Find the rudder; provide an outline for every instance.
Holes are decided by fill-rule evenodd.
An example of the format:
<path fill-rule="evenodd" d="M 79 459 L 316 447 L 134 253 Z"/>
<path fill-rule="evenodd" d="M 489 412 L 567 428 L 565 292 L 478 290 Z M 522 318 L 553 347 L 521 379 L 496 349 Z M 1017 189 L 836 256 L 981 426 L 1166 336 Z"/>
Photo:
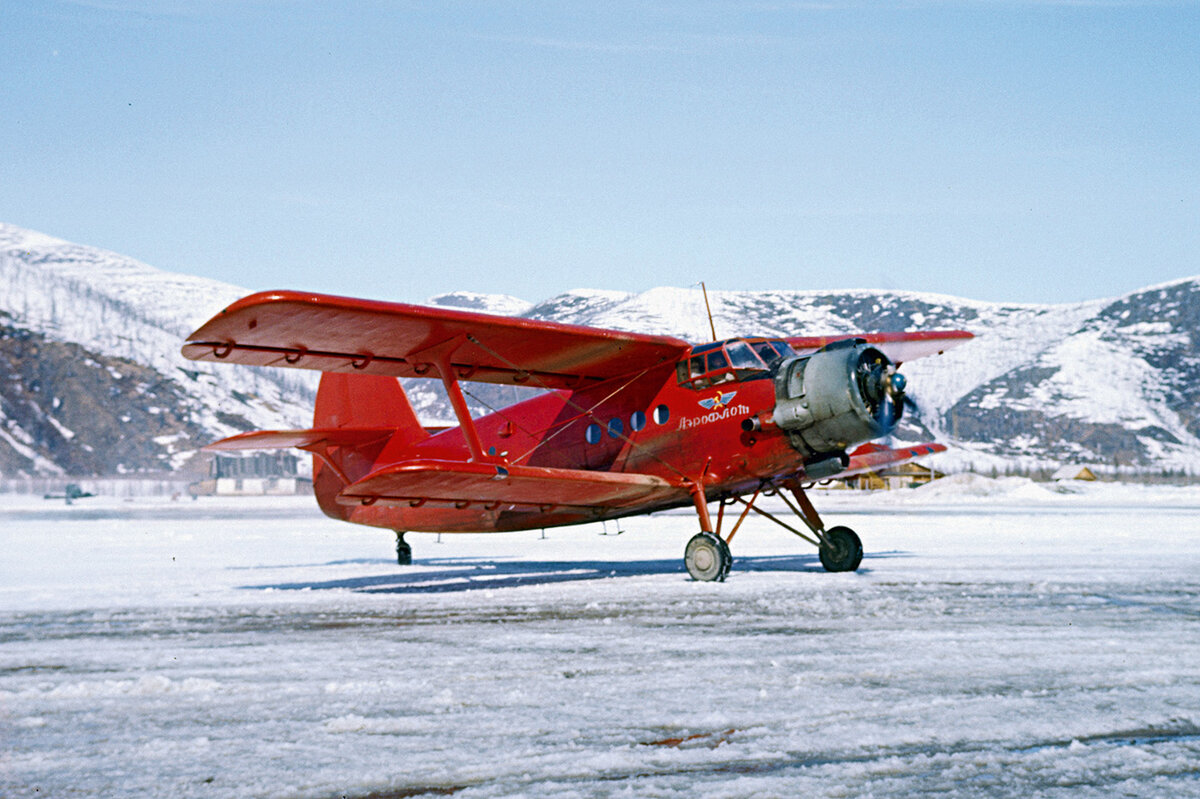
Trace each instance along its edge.
<path fill-rule="evenodd" d="M 408 442 L 429 436 L 421 425 L 397 377 L 327 372 L 322 374 L 317 394 L 314 412 L 314 428 L 357 428 L 394 427 Z"/>
<path fill-rule="evenodd" d="M 349 509 L 337 503 L 337 496 L 345 486 L 342 478 L 351 482 L 362 478 L 374 468 L 377 458 L 390 441 L 416 442 L 428 437 L 428 432 L 422 427 L 397 377 L 327 372 L 321 376 L 314 411 L 314 428 L 325 429 L 365 430 L 384 428 L 395 429 L 395 434 L 369 444 L 342 446 L 326 454 L 342 472 L 338 475 L 316 456 L 313 463 L 313 489 L 319 505 L 326 514 L 334 518 L 348 519 Z"/>

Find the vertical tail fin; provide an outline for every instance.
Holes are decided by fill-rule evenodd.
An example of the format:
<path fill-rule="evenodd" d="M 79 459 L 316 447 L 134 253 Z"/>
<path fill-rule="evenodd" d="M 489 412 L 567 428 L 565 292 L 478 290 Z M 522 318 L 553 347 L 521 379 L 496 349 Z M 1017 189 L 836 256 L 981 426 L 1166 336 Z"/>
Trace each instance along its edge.
<path fill-rule="evenodd" d="M 317 395 L 314 414 L 314 428 L 367 428 L 390 427 L 396 428 L 404 440 L 418 440 L 427 436 L 397 379 L 393 377 L 329 372 L 322 374 Z"/>
<path fill-rule="evenodd" d="M 254 431 L 233 436 L 207 445 L 205 451 L 233 451 L 297 447 L 314 453 L 313 486 L 319 505 L 327 515 L 341 519 L 347 518 L 349 510 L 337 504 L 336 499 L 346 484 L 356 481 L 370 473 L 385 449 L 401 450 L 430 436 L 422 427 L 398 380 L 394 377 L 336 373 L 323 373 L 319 386 L 315 405 L 313 429 L 302 430 Z"/>
<path fill-rule="evenodd" d="M 319 505 L 326 514 L 335 518 L 346 518 L 347 508 L 337 505 L 336 498 L 344 486 L 343 479 L 353 481 L 360 479 L 371 471 L 382 451 L 395 443 L 411 444 L 428 437 L 429 433 L 422 427 L 398 380 L 394 377 L 328 372 L 321 376 L 314 411 L 314 429 L 342 429 L 347 431 L 386 428 L 395 429 L 394 433 L 386 439 L 359 446 L 348 445 L 325 451 L 324 455 L 341 470 L 340 476 L 319 457 L 313 457 L 313 488 Z"/>

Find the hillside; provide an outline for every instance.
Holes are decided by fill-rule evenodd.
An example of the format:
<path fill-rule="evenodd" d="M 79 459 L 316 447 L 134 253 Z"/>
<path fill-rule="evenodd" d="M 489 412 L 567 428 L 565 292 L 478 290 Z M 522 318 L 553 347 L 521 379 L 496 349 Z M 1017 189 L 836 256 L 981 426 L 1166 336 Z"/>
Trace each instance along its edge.
<path fill-rule="evenodd" d="M 911 442 L 932 435 L 954 447 L 941 461 L 952 466 L 1042 468 L 1049 464 L 1083 462 L 1148 471 L 1173 470 L 1196 471 L 1200 455 L 1200 281 L 1195 278 L 1147 288 L 1119 298 L 1061 305 L 995 304 L 944 296 L 894 291 L 844 291 L 709 292 L 718 336 L 847 333 L 858 331 L 964 328 L 976 333 L 977 339 L 944 355 L 904 365 L 914 406 L 897 438 Z M 533 306 L 527 316 L 630 330 L 655 330 L 703 341 L 711 336 L 699 290 L 660 288 L 638 294 L 577 290 Z"/>
<path fill-rule="evenodd" d="M 167 273 L 111 252 L 70 243 L 0 223 L 0 464 L 0 476 L 122 474 L 185 468 L 202 442 L 250 428 L 304 425 L 309 420 L 315 380 L 310 374 L 209 366 L 188 361 L 178 353 L 183 335 L 245 291 L 214 281 Z"/>
<path fill-rule="evenodd" d="M 896 439 L 912 441 L 935 437 L 954 449 L 940 458 L 946 467 L 1043 468 L 1066 462 L 1085 462 L 1147 471 L 1188 470 L 1200 461 L 1200 278 L 1144 289 L 1121 298 L 1066 305 L 995 304 L 937 295 L 892 291 L 709 292 L 718 335 L 789 335 L 931 328 L 967 328 L 978 339 L 945 355 L 904 365 L 913 405 Z M 197 364 L 178 355 L 182 338 L 207 317 L 248 290 L 209 280 L 167 273 L 116 254 L 0 224 L 0 476 L 145 472 L 188 467 L 197 444 L 242 430 L 308 425 L 316 376 L 312 373 Z M 698 289 L 657 288 L 640 294 L 578 289 L 534 304 L 512 297 L 456 292 L 431 298 L 431 304 L 627 330 L 661 332 L 699 341 L 710 338 L 703 300 Z M 421 416 L 432 424 L 453 419 L 439 386 L 429 381 L 408 381 L 409 392 Z M 476 409 L 506 404 L 523 395 L 514 388 L 468 385 Z"/>

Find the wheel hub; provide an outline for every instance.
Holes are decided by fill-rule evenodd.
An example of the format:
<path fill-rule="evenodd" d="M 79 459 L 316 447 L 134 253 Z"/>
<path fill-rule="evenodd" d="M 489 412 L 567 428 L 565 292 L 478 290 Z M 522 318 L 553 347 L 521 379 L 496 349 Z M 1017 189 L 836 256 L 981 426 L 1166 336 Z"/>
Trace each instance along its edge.
<path fill-rule="evenodd" d="M 729 570 L 732 560 L 727 546 L 723 540 L 711 532 L 703 531 L 690 540 L 685 551 L 685 567 L 693 579 L 703 581 L 723 581 Z"/>
<path fill-rule="evenodd" d="M 852 529 L 839 526 L 826 531 L 825 540 L 819 551 L 820 561 L 825 569 L 832 572 L 853 571 L 857 570 L 863 556 L 861 541 Z"/>

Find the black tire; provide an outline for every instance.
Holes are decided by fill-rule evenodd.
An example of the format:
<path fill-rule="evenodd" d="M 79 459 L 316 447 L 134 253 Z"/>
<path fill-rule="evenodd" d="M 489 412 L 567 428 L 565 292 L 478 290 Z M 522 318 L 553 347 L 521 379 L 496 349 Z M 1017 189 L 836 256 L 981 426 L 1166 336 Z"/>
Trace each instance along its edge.
<path fill-rule="evenodd" d="M 855 532 L 848 527 L 838 526 L 826 531 L 825 536 L 830 543 L 829 547 L 821 546 L 819 553 L 820 561 L 826 570 L 832 572 L 856 571 L 860 564 L 863 557 L 863 550 L 861 541 Z"/>
<path fill-rule="evenodd" d="M 699 581 L 713 581 L 722 582 L 729 572 L 732 562 L 730 551 L 726 543 L 712 532 L 703 531 L 691 539 L 686 546 L 684 562 L 686 570 L 693 579 Z"/>
<path fill-rule="evenodd" d="M 719 536 L 716 537 L 722 551 L 723 570 L 720 576 L 719 581 L 723 582 L 731 570 L 733 560 L 731 552 L 727 542 Z"/>
<path fill-rule="evenodd" d="M 407 566 L 412 564 L 412 548 L 404 539 L 404 533 L 397 531 L 396 549 L 397 561 L 398 565 Z"/>

